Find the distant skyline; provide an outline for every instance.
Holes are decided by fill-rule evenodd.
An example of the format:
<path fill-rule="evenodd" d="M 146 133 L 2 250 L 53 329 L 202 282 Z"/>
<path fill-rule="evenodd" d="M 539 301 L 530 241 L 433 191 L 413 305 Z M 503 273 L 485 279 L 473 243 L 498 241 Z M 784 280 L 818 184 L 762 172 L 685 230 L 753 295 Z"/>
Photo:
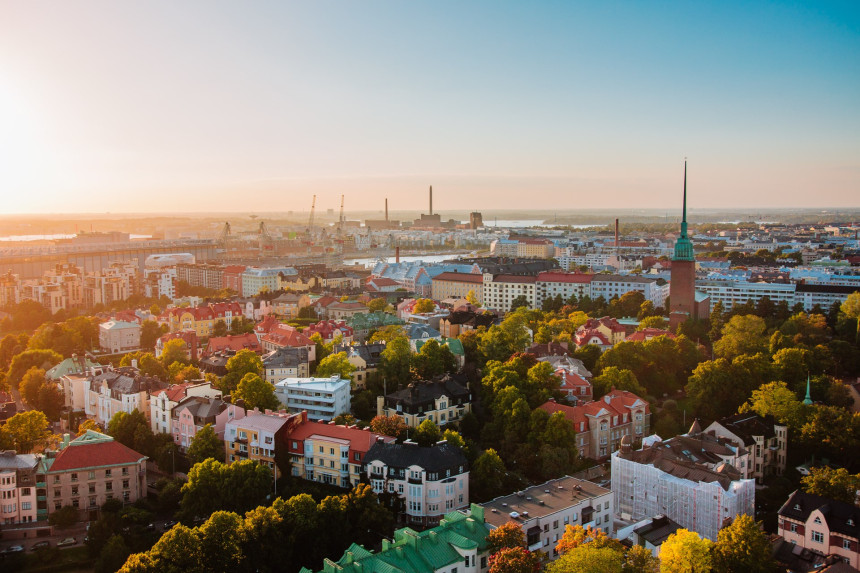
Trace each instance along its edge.
<path fill-rule="evenodd" d="M 424 209 L 428 185 L 433 185 L 436 210 L 654 208 L 676 210 L 680 208 L 684 157 L 689 157 L 689 209 L 860 208 L 860 4 L 856 2 L 433 2 L 367 1 L 363 2 L 83 1 L 0 0 L 0 214 L 121 212 L 306 212 L 317 193 L 317 210 L 338 209 L 343 192 L 347 211 L 379 211 L 386 196 L 392 210 Z"/>

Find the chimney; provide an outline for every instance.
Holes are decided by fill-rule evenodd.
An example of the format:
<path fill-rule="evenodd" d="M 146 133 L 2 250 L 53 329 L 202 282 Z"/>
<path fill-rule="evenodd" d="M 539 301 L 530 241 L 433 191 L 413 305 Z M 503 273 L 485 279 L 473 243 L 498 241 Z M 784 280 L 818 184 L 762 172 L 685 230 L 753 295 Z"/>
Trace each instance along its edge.
<path fill-rule="evenodd" d="M 617 217 L 615 220 L 615 243 L 616 253 L 619 246 L 618 242 L 619 240 L 619 220 Z"/>
<path fill-rule="evenodd" d="M 401 247 L 397 246 L 395 248 L 395 262 L 398 263 L 400 262 L 400 248 Z"/>
<path fill-rule="evenodd" d="M 429 191 L 429 214 L 432 215 L 433 213 L 433 199 L 432 186 L 431 184 Z"/>
<path fill-rule="evenodd" d="M 388 201 L 386 197 L 385 202 L 385 221 L 388 222 L 389 222 L 388 208 Z"/>

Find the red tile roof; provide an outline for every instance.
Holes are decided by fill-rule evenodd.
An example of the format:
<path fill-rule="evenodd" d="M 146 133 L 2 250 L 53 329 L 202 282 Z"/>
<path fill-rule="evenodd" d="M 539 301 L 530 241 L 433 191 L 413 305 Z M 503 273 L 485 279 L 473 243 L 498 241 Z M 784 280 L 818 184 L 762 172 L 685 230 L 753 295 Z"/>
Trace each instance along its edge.
<path fill-rule="evenodd" d="M 545 403 L 539 407 L 551 414 L 559 411 L 563 413 L 567 419 L 573 423 L 575 431 L 581 431 L 581 423 L 585 423 L 585 429 L 589 429 L 589 419 L 597 416 L 604 410 L 609 414 L 611 427 L 632 423 L 632 417 L 628 417 L 627 421 L 623 422 L 623 414 L 629 414 L 632 408 L 637 401 L 644 405 L 644 413 L 650 413 L 650 404 L 631 392 L 614 389 L 601 399 L 572 407 L 564 405 L 551 401 Z"/>
<path fill-rule="evenodd" d="M 147 457 L 112 439 L 108 441 L 88 442 L 75 443 L 82 438 L 78 438 L 58 453 L 49 471 L 51 473 L 55 472 L 106 466 L 137 463 Z"/>
<path fill-rule="evenodd" d="M 365 454 L 376 441 L 380 438 L 389 443 L 394 442 L 394 438 L 377 434 L 365 429 L 311 421 L 304 421 L 290 432 L 288 436 L 290 453 L 304 455 L 303 441 L 315 435 L 349 441 L 349 463 L 361 463 L 355 460 L 354 452 Z M 296 441 L 296 448 L 293 447 L 292 441 Z"/>
<path fill-rule="evenodd" d="M 205 352 L 207 356 L 219 351 L 226 350 L 231 350 L 238 351 L 246 349 L 261 353 L 262 349 L 259 340 L 254 333 L 246 333 L 238 335 L 229 335 L 221 337 L 214 337 L 210 338 Z"/>
<path fill-rule="evenodd" d="M 561 381 L 560 388 L 562 389 L 575 388 L 584 386 L 591 388 L 591 383 L 579 374 L 570 372 L 562 368 L 558 368 L 555 373 L 556 375 L 561 377 Z"/>
<path fill-rule="evenodd" d="M 262 340 L 279 346 L 302 347 L 314 346 L 314 342 L 293 327 L 286 324 L 279 324 L 263 337 Z"/>
<path fill-rule="evenodd" d="M 174 384 L 165 389 L 160 389 L 152 392 L 151 396 L 154 397 L 158 396 L 163 393 L 166 393 L 168 400 L 174 402 L 178 402 L 185 397 L 186 390 L 191 383 L 183 383 L 179 384 Z"/>

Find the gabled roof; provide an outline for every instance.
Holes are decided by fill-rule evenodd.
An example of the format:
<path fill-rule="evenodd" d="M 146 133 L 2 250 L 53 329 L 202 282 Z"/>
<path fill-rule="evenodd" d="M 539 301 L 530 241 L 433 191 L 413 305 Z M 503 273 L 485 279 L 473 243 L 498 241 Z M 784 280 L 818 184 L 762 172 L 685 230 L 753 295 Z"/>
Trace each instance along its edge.
<path fill-rule="evenodd" d="M 421 447 L 413 443 L 398 444 L 379 441 L 373 444 L 364 458 L 365 465 L 377 460 L 382 462 L 387 466 L 398 468 L 407 468 L 411 466 L 417 466 L 422 468 L 426 471 L 436 471 L 463 467 L 466 472 L 468 463 L 460 448 L 444 442 L 436 444 L 430 447 Z"/>
<path fill-rule="evenodd" d="M 661 336 L 665 336 L 671 339 L 675 339 L 676 335 L 670 331 L 656 328 L 645 328 L 631 334 L 625 338 L 626 341 L 641 342 Z"/>
<path fill-rule="evenodd" d="M 813 511 L 818 510 L 823 514 L 831 533 L 837 533 L 860 539 L 860 508 L 851 504 L 796 490 L 790 496 L 777 513 L 781 516 L 804 522 L 808 520 Z"/>
<path fill-rule="evenodd" d="M 86 433 L 72 441 L 58 453 L 50 468 L 50 473 L 80 469 L 137 463 L 147 459 L 144 455 L 139 453 L 116 441 L 111 437 L 88 429 Z"/>
<path fill-rule="evenodd" d="M 257 336 L 253 333 L 246 333 L 237 335 L 228 335 L 221 337 L 214 337 L 210 338 L 205 352 L 208 354 L 224 350 L 232 350 L 237 352 L 241 350 L 246 349 L 258 352 L 261 350 L 260 342 Z"/>
<path fill-rule="evenodd" d="M 290 346 L 295 347 L 310 346 L 314 344 L 310 339 L 295 328 L 286 324 L 278 324 L 263 337 L 262 340 L 281 346 Z"/>
<path fill-rule="evenodd" d="M 364 454 L 379 440 L 386 442 L 393 442 L 395 438 L 378 434 L 368 430 L 350 426 L 339 425 L 305 420 L 289 432 L 288 440 L 297 442 L 295 449 L 291 443 L 289 448 L 291 452 L 300 454 L 304 452 L 303 446 L 301 442 L 314 436 L 325 438 L 330 438 L 349 441 L 350 454 L 357 452 Z M 350 460 L 354 460 L 356 456 L 350 455 Z"/>

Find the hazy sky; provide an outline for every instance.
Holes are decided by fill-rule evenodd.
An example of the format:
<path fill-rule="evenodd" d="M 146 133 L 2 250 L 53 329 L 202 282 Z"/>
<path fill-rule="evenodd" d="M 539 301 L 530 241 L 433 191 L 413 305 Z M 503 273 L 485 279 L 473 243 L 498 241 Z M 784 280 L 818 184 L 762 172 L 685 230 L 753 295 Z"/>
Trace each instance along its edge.
<path fill-rule="evenodd" d="M 313 192 L 319 195 L 317 209 L 336 208 L 344 192 L 347 210 L 380 208 L 386 195 L 393 210 L 420 207 L 432 183 L 437 209 L 647 207 L 678 207 L 684 156 L 690 157 L 690 207 L 860 207 L 860 2 L 587 2 L 305 1 L 301 2 L 0 0 L 0 213 L 61 212 L 308 210 Z"/>

